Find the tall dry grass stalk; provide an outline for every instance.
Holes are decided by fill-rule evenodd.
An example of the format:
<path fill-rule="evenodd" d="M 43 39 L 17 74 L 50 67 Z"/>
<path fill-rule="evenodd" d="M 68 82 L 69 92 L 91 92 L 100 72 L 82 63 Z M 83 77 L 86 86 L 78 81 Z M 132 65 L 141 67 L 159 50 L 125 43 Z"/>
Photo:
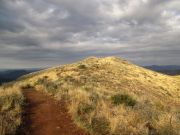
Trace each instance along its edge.
<path fill-rule="evenodd" d="M 21 91 L 19 86 L 17 85 L 9 85 L 11 86 L 6 87 L 8 86 L 4 87 L 6 88 L 2 87 L 0 89 L 0 134 L 3 135 L 12 134 L 16 134 L 16 132 L 18 128 L 21 124 L 22 110 L 23 101 L 24 101 L 23 95 Z"/>

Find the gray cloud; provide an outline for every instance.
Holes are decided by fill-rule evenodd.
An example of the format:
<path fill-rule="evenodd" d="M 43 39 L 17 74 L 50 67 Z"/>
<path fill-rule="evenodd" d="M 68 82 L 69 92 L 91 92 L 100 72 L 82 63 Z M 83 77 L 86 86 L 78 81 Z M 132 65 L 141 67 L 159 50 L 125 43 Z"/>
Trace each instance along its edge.
<path fill-rule="evenodd" d="M 180 64 L 180 0 L 124 0 L 93 0 L 89 1 L 83 0 L 29 0 L 0 0 L 0 58 L 1 68 L 7 68 L 12 67 L 16 68 L 25 67 L 30 67 L 51 66 L 71 62 L 89 56 L 102 56 L 115 55 L 129 60 L 141 65 L 145 65 L 158 64 L 163 65 L 176 64 Z"/>

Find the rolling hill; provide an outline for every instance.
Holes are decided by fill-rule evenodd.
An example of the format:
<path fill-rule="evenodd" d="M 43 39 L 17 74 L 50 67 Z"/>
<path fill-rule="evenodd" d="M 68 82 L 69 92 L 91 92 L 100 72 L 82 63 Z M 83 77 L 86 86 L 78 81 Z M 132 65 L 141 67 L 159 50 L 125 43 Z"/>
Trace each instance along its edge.
<path fill-rule="evenodd" d="M 33 87 L 37 90 L 52 96 L 57 100 L 61 100 L 65 101 L 70 114 L 77 125 L 83 128 L 94 135 L 131 135 L 129 134 L 138 135 L 147 135 L 148 129 L 147 122 L 161 135 L 171 134 L 172 135 L 178 135 L 180 131 L 180 76 L 170 76 L 159 73 L 137 66 L 125 60 L 114 57 L 99 58 L 91 57 L 76 63 L 69 64 L 44 70 L 38 72 L 23 76 L 16 82 L 7 88 L 14 87 Z"/>
<path fill-rule="evenodd" d="M 180 66 L 176 65 L 171 65 L 161 66 L 153 65 L 151 66 L 145 66 L 145 68 L 153 70 L 164 74 L 173 75 L 180 75 Z"/>
<path fill-rule="evenodd" d="M 0 70 L 0 84 L 7 82 L 13 81 L 17 79 L 19 77 L 23 75 L 24 75 L 37 71 L 41 69 L 3 69 L 5 70 Z"/>

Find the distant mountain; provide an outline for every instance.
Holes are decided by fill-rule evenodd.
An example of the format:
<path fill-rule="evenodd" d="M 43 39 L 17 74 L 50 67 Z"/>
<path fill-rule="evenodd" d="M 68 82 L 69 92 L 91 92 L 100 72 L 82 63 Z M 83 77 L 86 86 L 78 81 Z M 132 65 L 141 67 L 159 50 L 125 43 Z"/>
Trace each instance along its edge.
<path fill-rule="evenodd" d="M 180 66 L 178 65 L 170 65 L 162 66 L 156 65 L 153 65 L 149 66 L 145 66 L 145 68 L 149 69 L 162 73 L 170 75 L 180 75 Z"/>
<path fill-rule="evenodd" d="M 0 71 L 0 84 L 4 83 L 5 82 L 9 82 L 15 80 L 19 77 L 23 75 L 24 75 L 37 71 L 42 69 L 3 69 L 1 70 Z"/>
<path fill-rule="evenodd" d="M 150 66 L 144 66 L 147 68 L 155 70 L 179 70 L 180 68 L 180 66 L 178 65 L 167 65 L 163 66 L 157 65 L 152 65 Z"/>

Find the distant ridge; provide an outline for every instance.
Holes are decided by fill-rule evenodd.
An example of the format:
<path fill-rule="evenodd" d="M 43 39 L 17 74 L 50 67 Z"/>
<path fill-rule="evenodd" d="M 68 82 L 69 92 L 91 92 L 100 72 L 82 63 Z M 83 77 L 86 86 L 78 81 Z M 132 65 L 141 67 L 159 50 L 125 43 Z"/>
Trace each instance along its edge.
<path fill-rule="evenodd" d="M 144 66 L 147 68 L 155 70 L 179 70 L 180 69 L 180 65 L 162 65 L 164 66 L 156 65 L 153 65 L 149 66 Z"/>
<path fill-rule="evenodd" d="M 19 77 L 23 75 L 24 75 L 34 72 L 41 70 L 43 70 L 38 68 L 34 68 L 32 69 L 1 69 L 0 72 L 0 84 L 7 82 L 13 81 L 17 79 Z"/>
<path fill-rule="evenodd" d="M 145 66 L 145 68 L 149 69 L 162 73 L 170 75 L 180 75 L 180 66 L 178 65 L 169 65 L 161 66 L 157 65 L 154 65 L 150 66 Z"/>

